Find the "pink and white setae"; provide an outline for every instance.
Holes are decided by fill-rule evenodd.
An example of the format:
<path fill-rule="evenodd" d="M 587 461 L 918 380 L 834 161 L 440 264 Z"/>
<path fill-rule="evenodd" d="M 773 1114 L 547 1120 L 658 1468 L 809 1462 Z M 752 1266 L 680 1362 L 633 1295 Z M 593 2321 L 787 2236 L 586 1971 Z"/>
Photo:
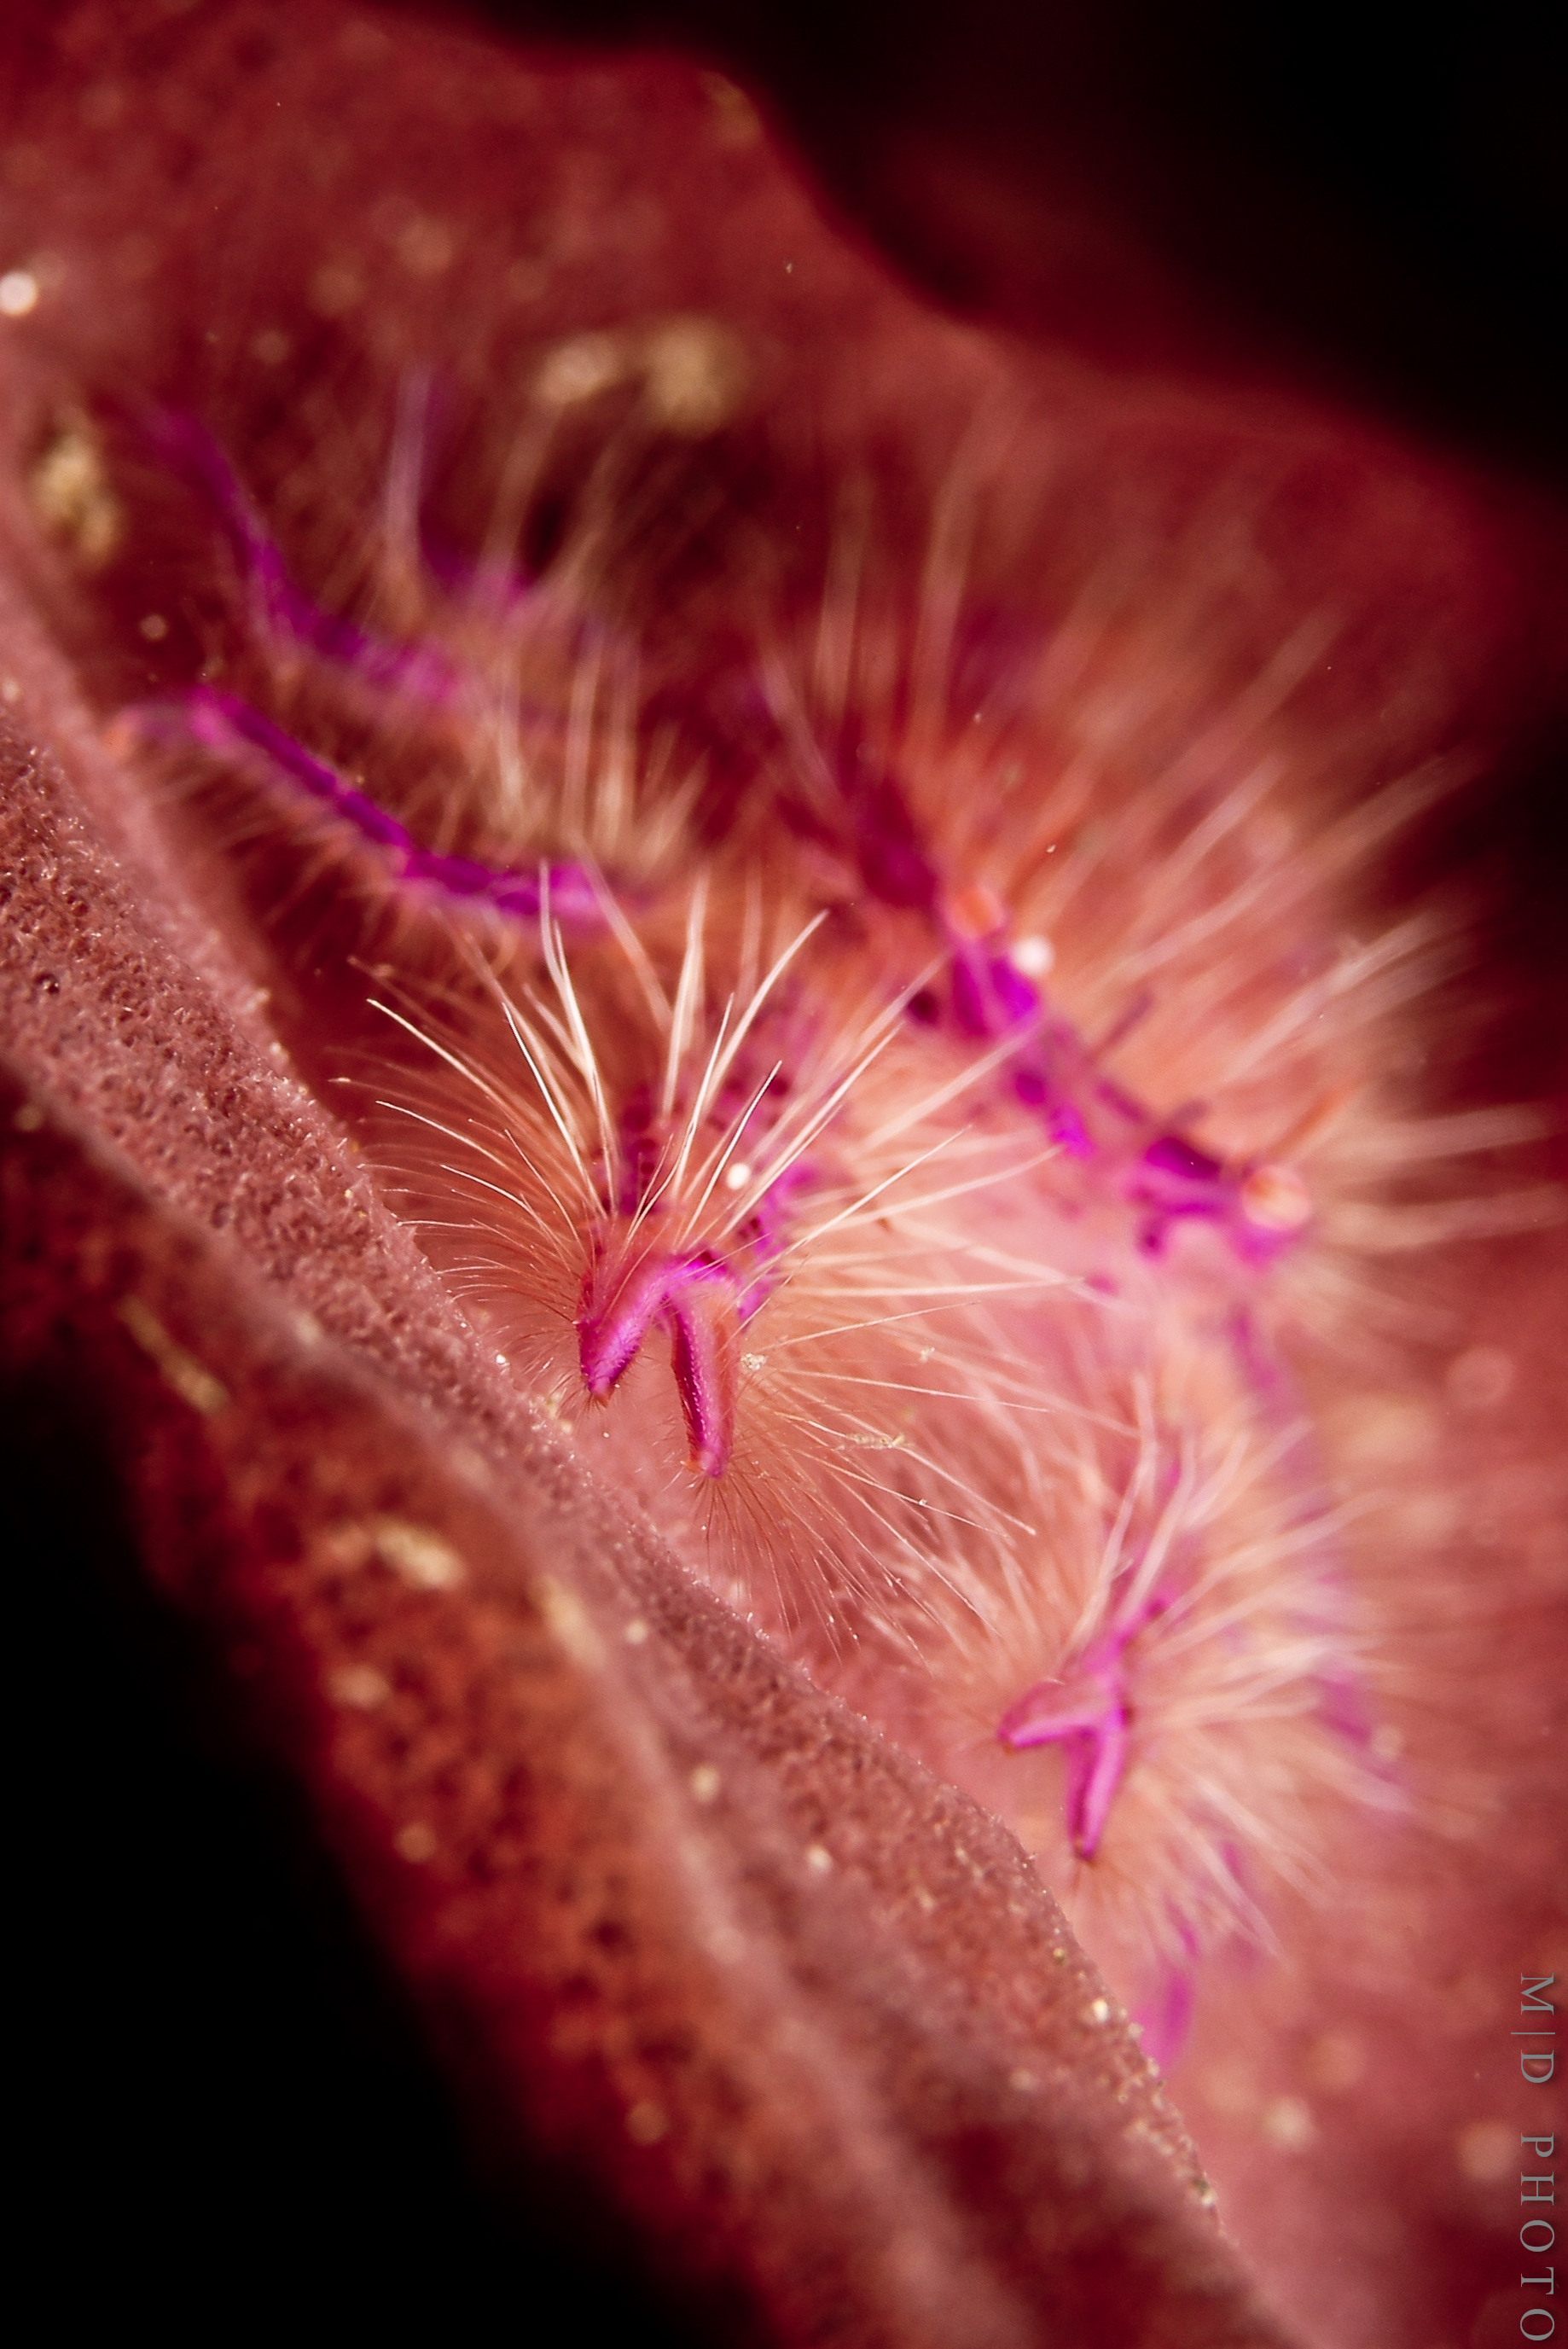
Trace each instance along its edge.
<path fill-rule="evenodd" d="M 1312 1881 L 1336 1804 L 1391 1799 L 1367 1756 L 1366 1628 L 1299 1371 L 1399 1309 L 1380 1297 L 1377 1260 L 1453 1211 L 1386 1203 L 1418 1135 L 1389 1080 L 1413 1005 L 1449 950 L 1429 916 L 1347 938 L 1345 904 L 1378 843 L 1445 782 L 1429 763 L 1367 792 L 1355 736 L 1314 716 L 1310 690 L 1337 625 L 1316 613 L 1281 634 L 1253 591 L 1244 549 L 1266 495 L 1193 539 L 1026 577 L 1030 546 L 1050 543 L 1048 498 L 1029 538 L 1006 513 L 1007 467 L 1028 464 L 1028 435 L 962 458 L 941 496 L 913 595 L 861 502 L 817 585 L 744 579 L 716 665 L 684 698 L 645 674 L 622 587 L 612 624 L 592 564 L 526 581 L 495 564 L 441 579 L 406 516 L 397 574 L 406 634 L 323 617 L 289 582 L 245 494 L 189 434 L 238 555 L 232 680 L 130 714 L 139 734 L 209 794 L 255 794 L 358 922 L 308 947 L 349 969 L 377 940 L 359 1049 L 383 1063 L 350 1112 L 412 1222 L 531 1392 L 637 1498 L 685 1561 L 848 1698 L 1015 1824 L 1127 1981 L 1152 1981 L 1171 2029 L 1200 1948 L 1264 1920 L 1270 1871 Z M 418 471 L 406 425 L 393 471 Z"/>

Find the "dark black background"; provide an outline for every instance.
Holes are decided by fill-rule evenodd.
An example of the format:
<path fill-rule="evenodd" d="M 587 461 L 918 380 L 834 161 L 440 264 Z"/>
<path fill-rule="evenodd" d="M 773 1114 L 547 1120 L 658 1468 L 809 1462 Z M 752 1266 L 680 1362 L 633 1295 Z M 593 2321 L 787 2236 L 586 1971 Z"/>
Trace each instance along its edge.
<path fill-rule="evenodd" d="M 1314 388 L 1341 392 L 1488 460 L 1561 481 L 1568 462 L 1568 388 L 1560 322 L 1568 279 L 1568 86 L 1562 44 L 1548 46 L 1551 11 L 1509 0 L 1439 9 L 1274 0 L 849 0 L 822 8 L 778 0 L 491 0 L 467 12 L 496 24 L 602 39 L 660 39 L 705 51 L 769 97 L 844 202 L 940 295 L 1028 315 L 1029 293 L 1000 289 L 980 243 L 939 219 L 916 219 L 886 184 L 889 140 L 927 140 L 962 150 L 973 170 L 1016 202 L 1077 205 L 1127 231 L 1185 279 L 1222 348 L 1248 349 Z"/>

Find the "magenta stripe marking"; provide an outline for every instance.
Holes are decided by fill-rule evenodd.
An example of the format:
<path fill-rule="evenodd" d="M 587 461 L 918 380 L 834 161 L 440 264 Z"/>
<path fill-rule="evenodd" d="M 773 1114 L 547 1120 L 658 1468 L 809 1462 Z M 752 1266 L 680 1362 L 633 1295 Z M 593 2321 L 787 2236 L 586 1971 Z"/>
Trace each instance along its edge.
<path fill-rule="evenodd" d="M 398 822 L 333 767 L 312 753 L 274 723 L 239 698 L 201 686 L 190 696 L 187 719 L 192 732 L 206 747 L 221 753 L 241 747 L 254 750 L 304 791 L 348 822 L 362 836 L 389 855 L 401 879 L 430 886 L 459 901 L 480 902 L 512 919 L 535 919 L 541 913 L 547 887 L 551 913 L 572 923 L 598 925 L 603 916 L 598 895 L 584 867 L 574 864 L 549 866 L 528 872 L 492 867 L 479 861 L 425 849 Z"/>
<path fill-rule="evenodd" d="M 271 538 L 218 444 L 196 419 L 166 412 L 153 419 L 150 433 L 157 447 L 205 494 L 224 526 L 269 622 L 335 664 L 356 670 L 369 682 L 437 703 L 450 701 L 459 694 L 462 681 L 458 667 L 429 645 L 399 647 L 321 610 L 294 585 Z"/>

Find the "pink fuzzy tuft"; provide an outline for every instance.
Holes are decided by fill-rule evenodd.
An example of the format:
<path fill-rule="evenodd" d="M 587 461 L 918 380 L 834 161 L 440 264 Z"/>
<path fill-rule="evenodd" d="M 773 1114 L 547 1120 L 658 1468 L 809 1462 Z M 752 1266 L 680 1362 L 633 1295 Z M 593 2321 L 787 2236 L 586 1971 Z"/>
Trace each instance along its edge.
<path fill-rule="evenodd" d="M 1016 1826 L 1105 1951 L 1157 1979 L 1171 2041 L 1202 1949 L 1262 1924 L 1269 1873 L 1313 1881 L 1337 1805 L 1395 1799 L 1367 1757 L 1367 1640 L 1340 1489 L 1324 1461 L 1303 1379 L 1380 1312 L 1378 1255 L 1493 1209 L 1398 1203 L 1417 1136 L 1397 1079 L 1450 935 L 1425 914 L 1381 930 L 1358 910 L 1360 876 L 1382 841 L 1447 780 L 1417 752 L 1398 773 L 1314 697 L 1336 623 L 1285 614 L 1252 544 L 1271 526 L 1266 492 L 1197 533 L 1075 558 L 1047 508 L 1021 531 L 1006 492 L 1044 458 L 1023 427 L 976 433 L 938 492 L 914 587 L 859 492 L 816 576 L 738 565 L 722 640 L 688 678 L 643 676 L 632 556 L 567 549 L 542 576 L 429 559 L 416 518 L 361 616 L 331 615 L 292 581 L 254 502 L 197 429 L 161 419 L 154 438 L 215 504 L 232 561 L 222 686 L 126 710 L 121 722 L 228 835 L 259 916 L 283 926 L 357 1036 L 349 1113 L 427 1246 L 541 1405 L 599 1454 L 688 1564 L 809 1667 Z M 418 480 L 418 431 L 405 415 L 393 470 Z"/>

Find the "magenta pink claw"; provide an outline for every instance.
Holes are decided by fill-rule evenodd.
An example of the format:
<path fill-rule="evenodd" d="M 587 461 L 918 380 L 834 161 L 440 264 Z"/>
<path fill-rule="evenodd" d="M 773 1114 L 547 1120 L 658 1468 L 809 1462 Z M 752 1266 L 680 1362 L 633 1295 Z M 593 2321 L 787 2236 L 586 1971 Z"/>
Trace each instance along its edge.
<path fill-rule="evenodd" d="M 729 1277 L 717 1268 L 694 1269 L 671 1301 L 672 1363 L 691 1444 L 690 1465 L 715 1479 L 726 1472 L 733 1444 L 738 1399 L 737 1337 L 738 1319 L 735 1285 Z"/>
<path fill-rule="evenodd" d="M 472 859 L 423 847 L 396 818 L 266 717 L 235 696 L 201 685 L 190 692 L 183 719 L 193 738 L 221 756 L 239 751 L 258 754 L 273 771 L 334 812 L 387 855 L 398 879 L 429 887 L 452 901 L 482 904 L 513 921 L 536 920 L 546 902 L 557 918 L 587 926 L 603 922 L 603 907 L 587 869 L 574 863 L 523 871 L 493 867 Z"/>
<path fill-rule="evenodd" d="M 1094 1857 L 1127 1764 L 1130 1710 L 1127 1700 L 1125 1651 L 1131 1637 L 1161 1609 L 1162 1601 L 1150 1601 L 1127 1624 L 1115 1624 L 1088 1645 L 1066 1681 L 1037 1682 L 1008 1710 L 996 1728 L 998 1741 L 1015 1752 L 1053 1743 L 1065 1745 L 1068 1768 L 1065 1816 L 1074 1853 L 1085 1860 Z"/>
<path fill-rule="evenodd" d="M 634 1361 L 651 1326 L 663 1313 L 682 1270 L 675 1261 L 655 1252 L 648 1255 L 625 1274 L 605 1299 L 600 1297 L 597 1268 L 585 1288 L 583 1311 L 578 1320 L 580 1370 L 588 1392 L 598 1400 L 607 1396 Z"/>
<path fill-rule="evenodd" d="M 710 1478 L 724 1475 L 732 1452 L 738 1397 L 737 1339 L 739 1319 L 736 1282 L 722 1266 L 704 1260 L 681 1259 L 654 1252 L 644 1258 L 601 1300 L 599 1270 L 590 1277 L 578 1322 L 580 1369 L 590 1394 L 605 1398 L 634 1359 L 651 1328 L 661 1321 L 671 1331 L 673 1369 L 691 1446 L 690 1464 Z"/>

